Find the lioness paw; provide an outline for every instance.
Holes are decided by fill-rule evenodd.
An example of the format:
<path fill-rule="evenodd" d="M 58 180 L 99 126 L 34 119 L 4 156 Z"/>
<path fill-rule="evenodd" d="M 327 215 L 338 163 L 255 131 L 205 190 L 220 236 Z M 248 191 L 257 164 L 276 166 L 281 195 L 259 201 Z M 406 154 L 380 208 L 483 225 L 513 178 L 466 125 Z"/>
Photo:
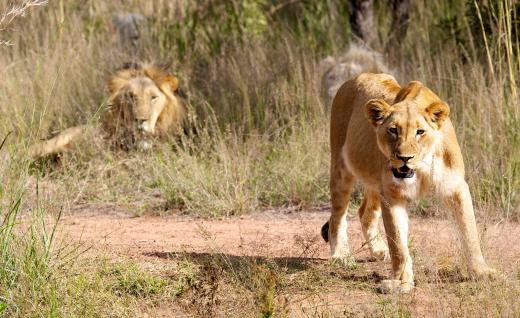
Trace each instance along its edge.
<path fill-rule="evenodd" d="M 486 265 L 477 268 L 473 268 L 470 272 L 473 278 L 478 279 L 496 279 L 500 276 L 496 269 L 493 268 Z"/>
<path fill-rule="evenodd" d="M 349 269 L 356 269 L 357 267 L 357 263 L 353 257 L 349 254 L 350 255 L 338 256 L 332 256 L 330 261 L 332 265 L 338 266 Z"/>
<path fill-rule="evenodd" d="M 374 258 L 379 261 L 386 261 L 390 260 L 390 256 L 388 248 L 384 245 L 385 246 L 373 247 L 375 248 L 371 249 L 371 253 Z"/>
<path fill-rule="evenodd" d="M 379 238 L 373 241 L 372 244 L 369 244 L 371 254 L 376 260 L 381 261 L 385 261 L 390 260 L 390 256 L 388 247 L 387 246 L 384 241 Z"/>
<path fill-rule="evenodd" d="M 382 280 L 380 286 L 380 292 L 384 294 L 396 293 L 400 293 L 405 294 L 409 293 L 413 290 L 414 286 L 414 283 L 406 282 L 399 280 L 392 279 L 388 280 Z"/>

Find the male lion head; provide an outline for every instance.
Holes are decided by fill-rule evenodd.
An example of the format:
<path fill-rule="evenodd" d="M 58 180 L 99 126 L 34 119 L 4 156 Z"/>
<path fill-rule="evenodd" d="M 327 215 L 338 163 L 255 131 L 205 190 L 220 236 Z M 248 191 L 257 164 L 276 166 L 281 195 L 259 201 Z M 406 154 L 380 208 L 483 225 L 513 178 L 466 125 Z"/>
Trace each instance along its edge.
<path fill-rule="evenodd" d="M 135 145 L 148 148 L 150 144 L 147 140 L 154 137 L 163 137 L 173 133 L 180 128 L 185 115 L 185 105 L 175 93 L 178 87 L 178 78 L 155 66 L 150 65 L 129 64 L 112 74 L 108 82 L 108 88 L 111 94 L 108 103 L 108 110 L 103 119 L 103 126 L 108 135 L 114 138 L 115 145 L 125 148 L 130 148 Z"/>
<path fill-rule="evenodd" d="M 449 108 L 447 104 L 441 101 L 439 97 L 419 82 L 413 81 L 399 91 L 391 105 L 381 99 L 373 99 L 367 102 L 365 109 L 367 119 L 375 128 L 378 146 L 381 151 L 389 161 L 394 177 L 399 178 L 410 178 L 414 176 L 416 168 L 420 167 L 431 154 L 440 136 L 439 131 L 449 115 Z"/>

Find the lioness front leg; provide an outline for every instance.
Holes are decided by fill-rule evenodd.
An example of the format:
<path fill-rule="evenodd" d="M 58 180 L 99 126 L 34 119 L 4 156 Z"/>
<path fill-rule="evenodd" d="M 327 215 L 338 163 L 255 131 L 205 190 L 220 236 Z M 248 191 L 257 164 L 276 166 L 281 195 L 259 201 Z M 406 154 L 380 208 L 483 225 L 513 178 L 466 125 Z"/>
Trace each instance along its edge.
<path fill-rule="evenodd" d="M 346 169 L 340 169 L 342 170 L 331 174 L 331 197 L 332 209 L 329 224 L 329 239 L 331 251 L 331 257 L 333 261 L 339 261 L 344 264 L 348 263 L 350 255 L 347 233 L 347 213 L 350 196 L 352 190 L 354 178 Z"/>
<path fill-rule="evenodd" d="M 379 228 L 379 222 L 381 215 L 381 202 L 379 193 L 365 189 L 363 201 L 358 213 L 359 213 L 360 220 L 364 237 L 373 257 L 379 260 L 385 260 L 389 259 L 389 250 L 380 233 Z"/>
<path fill-rule="evenodd" d="M 477 229 L 471 196 L 467 183 L 463 182 L 459 190 L 446 196 L 445 200 L 448 206 L 451 207 L 462 237 L 463 248 L 467 259 L 470 274 L 477 278 L 495 275 L 496 271 L 487 265 L 482 254 Z"/>
<path fill-rule="evenodd" d="M 412 260 L 409 253 L 408 244 L 408 217 L 405 202 L 396 204 L 383 204 L 382 210 L 384 225 L 387 236 L 387 240 L 390 250 L 390 254 L 392 265 L 392 272 L 391 279 L 381 281 L 381 292 L 386 293 L 397 292 L 408 293 L 414 288 L 414 282 L 412 264 Z"/>

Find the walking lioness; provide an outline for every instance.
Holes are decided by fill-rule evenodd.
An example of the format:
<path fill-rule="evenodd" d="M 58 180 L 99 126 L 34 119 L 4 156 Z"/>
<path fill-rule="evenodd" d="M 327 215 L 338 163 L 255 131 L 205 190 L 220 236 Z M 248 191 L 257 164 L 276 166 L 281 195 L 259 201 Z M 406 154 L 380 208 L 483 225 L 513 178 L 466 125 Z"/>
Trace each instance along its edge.
<path fill-rule="evenodd" d="M 391 279 L 382 281 L 381 289 L 385 292 L 409 292 L 414 286 L 412 263 L 408 248 L 408 218 L 406 208 L 408 202 L 428 193 L 438 195 L 451 207 L 462 235 L 463 245 L 471 274 L 478 277 L 490 275 L 496 272 L 486 264 L 481 251 L 469 188 L 464 179 L 464 163 L 452 124 L 449 118 L 449 106 L 420 82 L 414 81 L 402 88 L 391 75 L 365 73 L 344 83 L 334 98 L 332 106 L 330 135 L 331 149 L 331 176 L 330 185 L 332 204 L 331 218 L 322 231 L 325 240 L 329 239 L 332 259 L 344 261 L 349 257 L 346 213 L 354 180 L 360 180 L 364 187 L 364 199 L 359 211 L 364 236 L 373 255 L 380 259 L 391 257 L 392 265 Z M 379 233 L 378 225 L 382 212 L 389 250 Z"/>

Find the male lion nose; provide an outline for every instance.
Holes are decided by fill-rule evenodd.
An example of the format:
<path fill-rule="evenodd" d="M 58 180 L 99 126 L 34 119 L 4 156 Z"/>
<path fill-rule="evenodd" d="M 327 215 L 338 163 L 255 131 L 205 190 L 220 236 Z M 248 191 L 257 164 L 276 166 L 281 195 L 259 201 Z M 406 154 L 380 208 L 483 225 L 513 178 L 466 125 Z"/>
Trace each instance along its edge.
<path fill-rule="evenodd" d="M 397 155 L 397 158 L 401 160 L 405 163 L 406 163 L 413 158 L 415 157 L 413 156 L 403 156 Z"/>
<path fill-rule="evenodd" d="M 137 126 L 139 129 L 143 129 L 144 128 L 143 126 L 146 120 L 144 119 L 136 119 L 137 125 Z"/>

